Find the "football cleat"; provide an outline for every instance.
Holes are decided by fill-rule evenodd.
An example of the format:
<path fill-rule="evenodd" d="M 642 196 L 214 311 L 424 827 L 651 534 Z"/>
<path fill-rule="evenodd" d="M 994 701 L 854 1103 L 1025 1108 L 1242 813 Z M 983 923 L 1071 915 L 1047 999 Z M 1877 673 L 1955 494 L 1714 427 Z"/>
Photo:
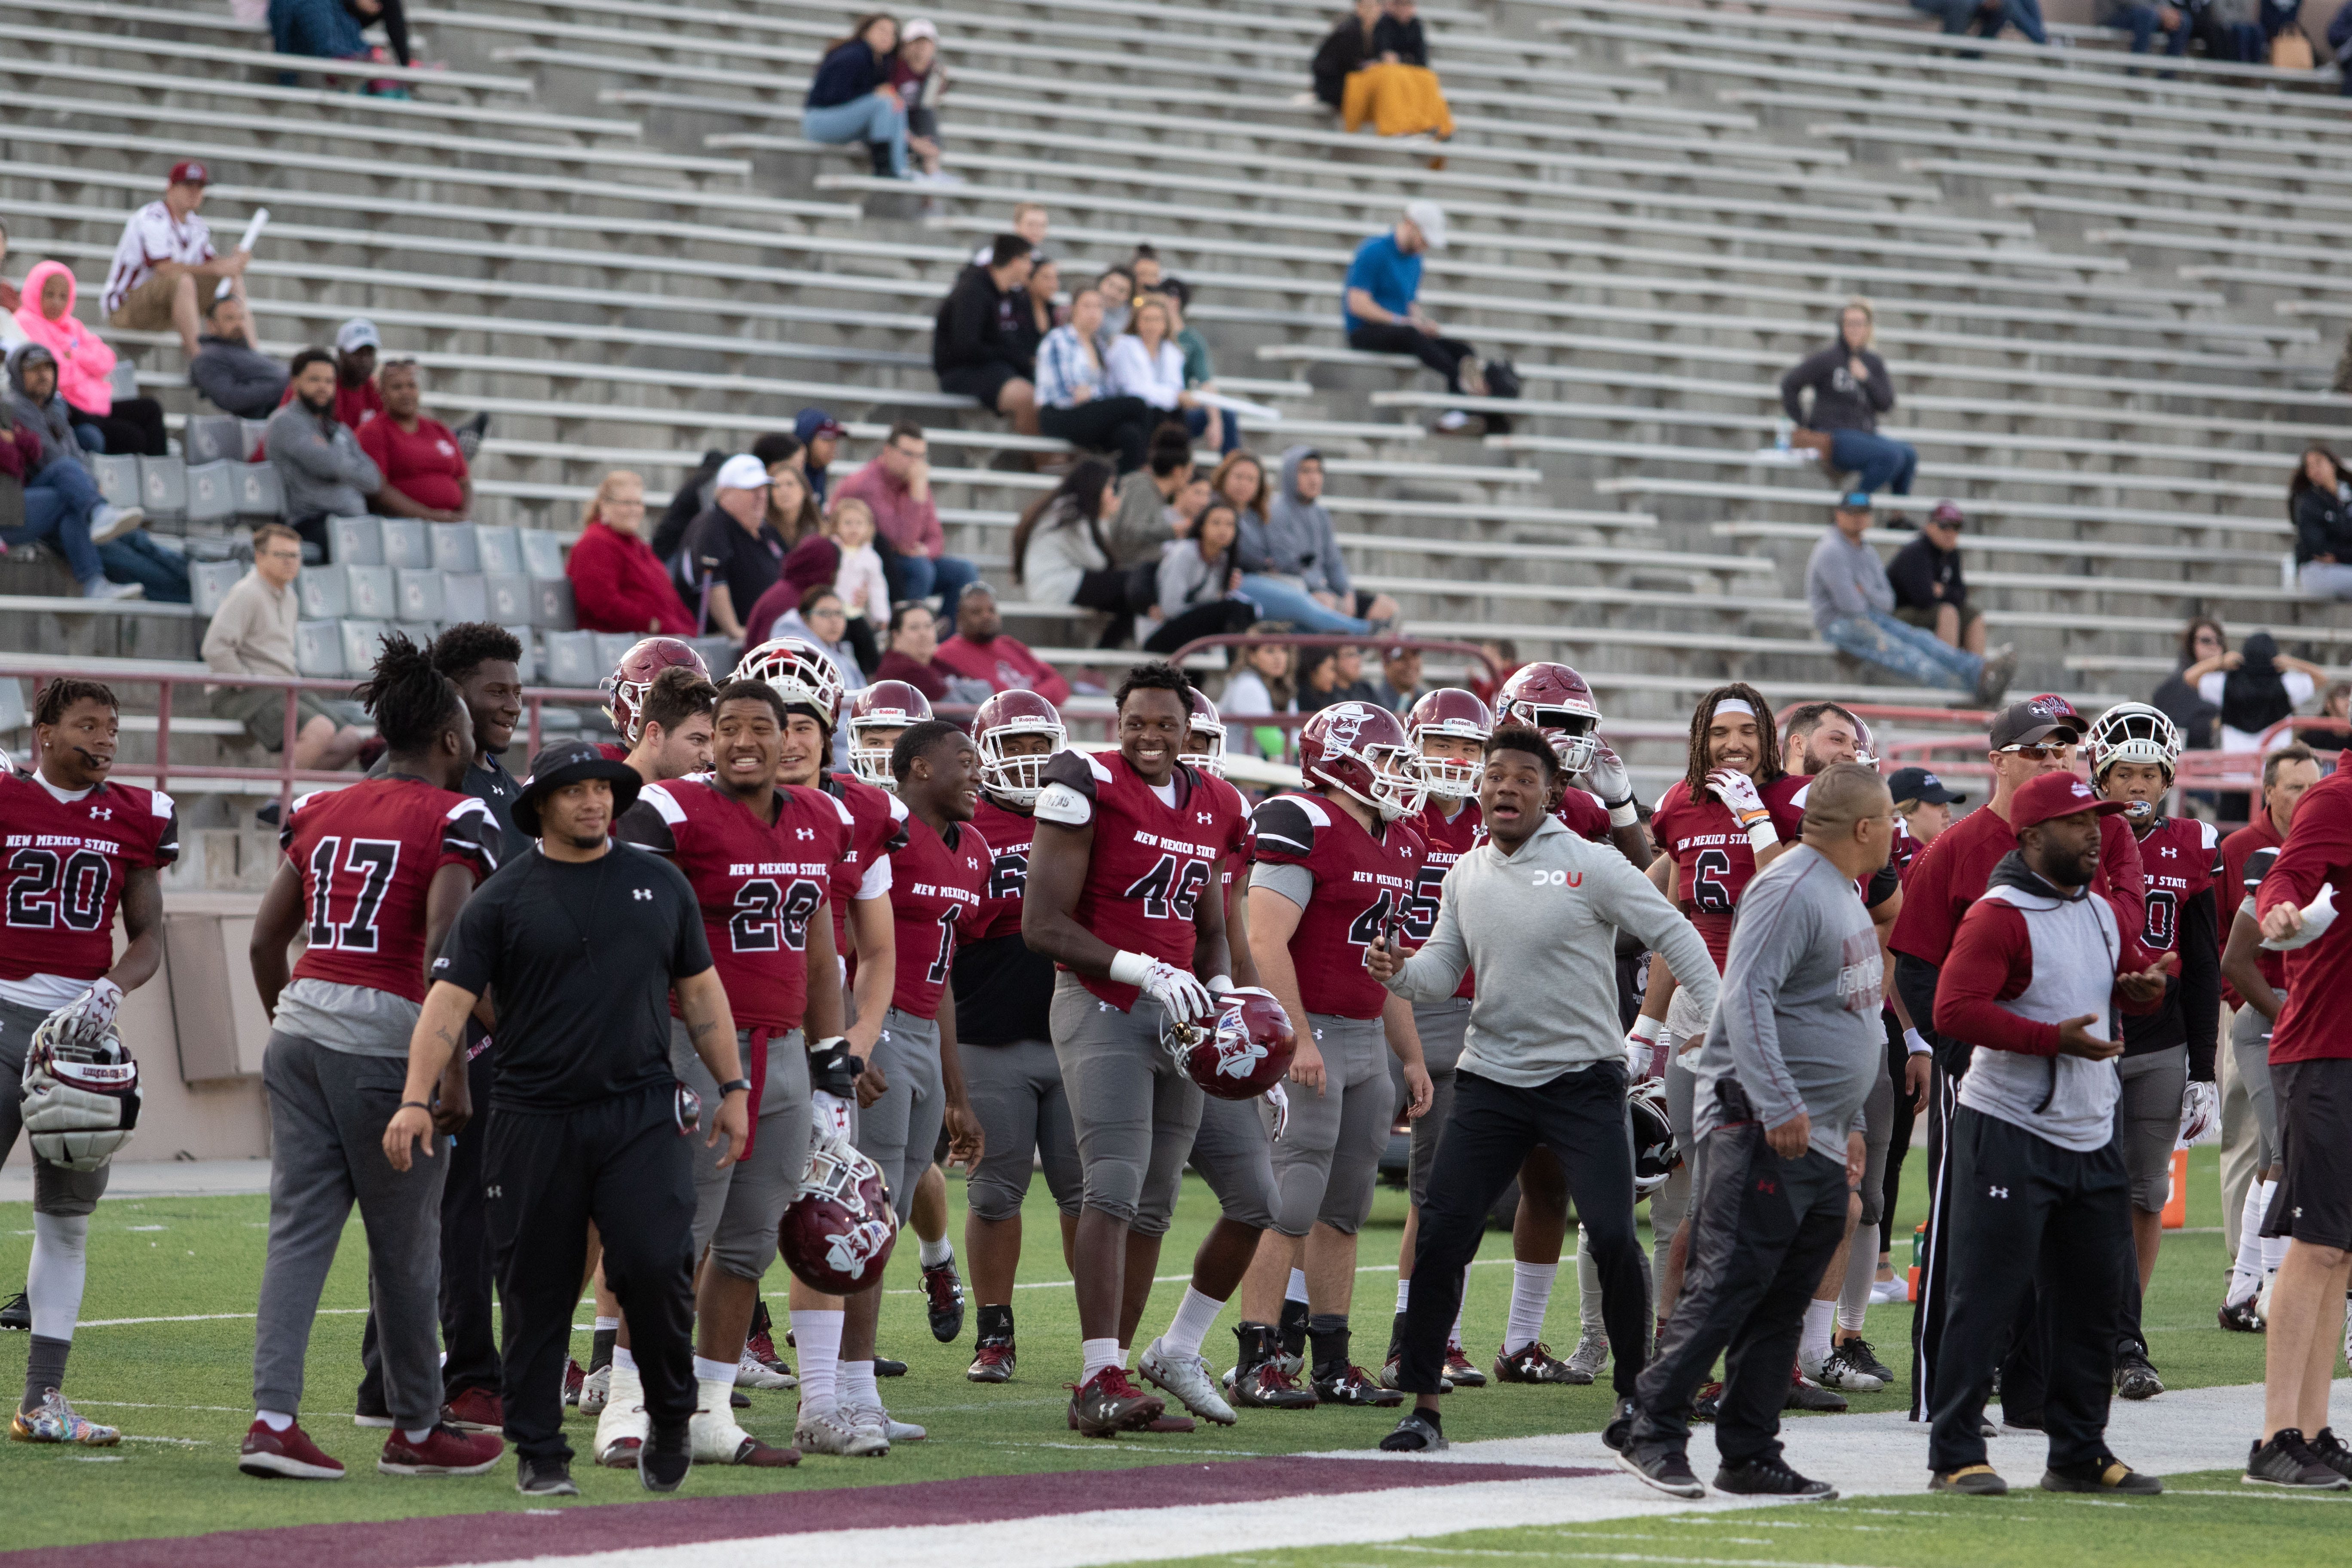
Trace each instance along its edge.
<path fill-rule="evenodd" d="M 567 1358 L 562 1382 L 562 1404 L 567 1406 L 577 1406 L 585 1379 L 585 1373 L 576 1361 Z"/>
<path fill-rule="evenodd" d="M 1156 1338 L 1140 1357 L 1138 1370 L 1145 1381 L 1172 1395 L 1195 1415 L 1220 1426 L 1233 1426 L 1236 1419 L 1234 1410 L 1218 1394 L 1205 1359 L 1198 1355 L 1179 1355 L 1163 1350 L 1161 1342 Z"/>
<path fill-rule="evenodd" d="M 578 1407 L 583 1415 L 599 1415 L 608 1405 L 611 1382 L 611 1368 L 609 1364 L 586 1374 L 583 1380 L 578 1402 Z"/>
<path fill-rule="evenodd" d="M 875 1374 L 878 1378 L 901 1377 L 906 1375 L 908 1370 L 908 1363 L 902 1361 L 881 1357 L 877 1354 L 873 1363 Z"/>
<path fill-rule="evenodd" d="M 482 1474 L 497 1467 L 504 1452 L 504 1443 L 497 1433 L 464 1433 L 445 1422 L 435 1426 L 421 1442 L 412 1443 L 397 1429 L 389 1434 L 376 1467 L 381 1474 L 411 1476 L 460 1476 Z"/>
<path fill-rule="evenodd" d="M 1695 1422 L 1711 1422 L 1716 1419 L 1724 1385 L 1718 1381 L 1711 1381 L 1703 1384 L 1694 1394 L 1692 1405 L 1691 1419 Z"/>
<path fill-rule="evenodd" d="M 1895 1380 L 1895 1373 L 1883 1361 L 1865 1339 L 1857 1335 L 1840 1342 L 1836 1348 L 1841 1357 L 1847 1364 L 1879 1379 L 1883 1385 L 1891 1386 Z"/>
<path fill-rule="evenodd" d="M 503 1402 L 499 1394 L 485 1388 L 472 1387 L 462 1391 L 444 1406 L 441 1418 L 446 1425 L 465 1432 L 498 1432 L 503 1429 Z"/>
<path fill-rule="evenodd" d="M 965 1316 L 965 1302 L 960 1277 L 952 1258 L 940 1265 L 924 1267 L 921 1271 L 921 1288 L 925 1296 L 929 1323 L 935 1339 L 941 1343 L 952 1342 L 960 1337 Z"/>
<path fill-rule="evenodd" d="M 1843 1354 L 1841 1348 L 1833 1346 L 1820 1362 L 1805 1369 L 1807 1375 L 1822 1388 L 1845 1393 L 1867 1394 L 1879 1392 L 1885 1386 L 1883 1381 L 1850 1363 Z"/>
<path fill-rule="evenodd" d="M 793 1381 L 784 1386 L 795 1386 L 797 1380 L 790 1363 L 776 1350 L 770 1330 L 762 1328 L 747 1337 L 746 1351 L 752 1358 L 770 1369 Z"/>
<path fill-rule="evenodd" d="M 9 1435 L 14 1441 L 45 1444 L 67 1444 L 97 1447 L 116 1446 L 121 1438 L 119 1429 L 92 1422 L 78 1414 L 57 1389 L 47 1389 L 39 1405 L 29 1413 L 19 1410 L 12 1415 Z"/>
<path fill-rule="evenodd" d="M 1467 1358 L 1463 1347 L 1457 1342 L 1450 1342 L 1446 1349 L 1443 1379 L 1444 1392 L 1455 1387 L 1484 1387 L 1487 1382 L 1486 1374 Z"/>
<path fill-rule="evenodd" d="M 878 1431 L 861 1427 L 839 1408 L 812 1412 L 803 1408 L 793 1432 L 793 1445 L 804 1453 L 853 1458 L 879 1457 L 888 1454 L 888 1438 Z"/>
<path fill-rule="evenodd" d="M 2165 1384 L 2145 1353 L 2135 1347 L 2118 1353 L 2114 1373 L 2116 1391 L 2120 1397 L 2131 1400 L 2145 1400 L 2165 1392 Z"/>
<path fill-rule="evenodd" d="M 1792 1366 L 1790 1387 L 1784 1400 L 1783 1409 L 1818 1413 L 1843 1413 L 1850 1408 L 1848 1401 L 1840 1394 L 1808 1378 Z"/>
<path fill-rule="evenodd" d="M 735 1383 L 737 1386 L 764 1390 L 790 1389 L 797 1385 L 797 1378 L 776 1371 L 752 1354 L 747 1347 L 739 1359 Z"/>
<path fill-rule="evenodd" d="M 1339 1372 L 1314 1379 L 1313 1385 L 1316 1399 L 1320 1403 L 1339 1405 L 1382 1408 L 1392 1408 L 1403 1403 L 1405 1396 L 1402 1391 L 1383 1387 L 1373 1380 L 1359 1366 L 1349 1364 Z"/>
<path fill-rule="evenodd" d="M 1494 1376 L 1497 1383 L 1568 1384 L 1591 1382 L 1591 1378 L 1576 1376 L 1567 1364 L 1554 1357 L 1543 1342 L 1534 1342 L 1517 1352 L 1498 1354 L 1494 1364 Z"/>
<path fill-rule="evenodd" d="M 1082 1384 L 1073 1386 L 1067 1418 L 1072 1428 L 1090 1437 L 1114 1437 L 1118 1432 L 1143 1430 L 1165 1414 L 1164 1402 L 1134 1387 L 1120 1366 L 1104 1368 Z"/>
<path fill-rule="evenodd" d="M 26 1295 L 20 1290 L 0 1307 L 0 1331 L 29 1331 L 31 1327 L 31 1313 Z"/>
<path fill-rule="evenodd" d="M 2256 1308 L 2253 1297 L 2250 1295 L 2243 1300 L 2226 1303 L 2219 1309 L 2217 1316 L 2220 1326 L 2226 1331 L 2258 1333 L 2265 1331 L 2265 1321 Z"/>
<path fill-rule="evenodd" d="M 344 1465 L 320 1450 L 297 1424 L 279 1433 L 257 1417 L 242 1442 L 238 1468 L 242 1472 L 260 1478 L 330 1480 L 344 1479 Z"/>
<path fill-rule="evenodd" d="M 1318 1402 L 1315 1393 L 1298 1384 L 1294 1374 L 1283 1369 L 1279 1357 L 1243 1370 L 1238 1368 L 1233 1388 L 1233 1405 L 1266 1409 L 1310 1409 Z"/>
<path fill-rule="evenodd" d="M 1379 1379 L 1380 1385 L 1384 1389 L 1402 1390 L 1401 1358 L 1392 1354 L 1383 1364 Z M 1441 1375 L 1439 1393 L 1451 1393 L 1456 1384 L 1451 1375 Z M 1233 1386 L 1228 1380 L 1227 1388 Z M 1479 1374 L 1482 1384 L 1484 1374 Z"/>
<path fill-rule="evenodd" d="M 887 1444 L 894 1445 L 923 1441 L 928 1436 L 927 1429 L 918 1425 L 901 1421 L 890 1416 L 886 1409 L 877 1405 L 845 1408 L 847 1418 L 868 1431 L 880 1431 Z"/>
<path fill-rule="evenodd" d="M 969 1381 L 984 1384 L 1003 1384 L 1010 1381 L 1014 1374 L 1016 1363 L 1015 1345 L 1011 1340 L 996 1341 L 983 1340 L 978 1344 L 976 1356 L 965 1373 Z"/>
<path fill-rule="evenodd" d="M 1910 1300 L 1908 1281 L 1901 1278 L 1873 1282 L 1869 1304 L 1885 1304 L 1906 1303 Z"/>
<path fill-rule="evenodd" d="M 1587 1331 L 1580 1335 L 1579 1343 L 1565 1363 L 1570 1375 L 1569 1381 L 1580 1384 L 1591 1384 L 1607 1366 L 1610 1349 L 1605 1335 Z"/>

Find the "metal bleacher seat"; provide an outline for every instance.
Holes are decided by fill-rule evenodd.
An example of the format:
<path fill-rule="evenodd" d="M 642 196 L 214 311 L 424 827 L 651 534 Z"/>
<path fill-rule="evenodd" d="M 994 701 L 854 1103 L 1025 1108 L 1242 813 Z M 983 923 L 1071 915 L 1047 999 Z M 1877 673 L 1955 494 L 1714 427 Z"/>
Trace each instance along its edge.
<path fill-rule="evenodd" d="M 392 626 L 387 621 L 375 619 L 348 618 L 337 623 L 342 673 L 353 674 L 369 670 L 378 657 L 380 639 Z"/>
<path fill-rule="evenodd" d="M 350 615 L 364 618 L 389 620 L 396 616 L 399 604 L 396 569 L 382 565 L 352 565 L 346 568 Z"/>
<path fill-rule="evenodd" d="M 246 461 L 231 465 L 236 513 L 240 518 L 249 520 L 273 520 L 281 517 L 284 510 L 282 481 L 275 468 L 268 464 Z"/>
<path fill-rule="evenodd" d="M 540 683 L 540 661 L 537 639 L 532 629 L 527 626 L 508 626 L 503 628 L 515 637 L 522 650 L 518 664 L 519 674 L 527 685 Z"/>
<path fill-rule="evenodd" d="M 433 623 L 445 619 L 444 573 L 434 569 L 394 568 L 398 618 L 404 621 Z"/>
<path fill-rule="evenodd" d="M 484 574 L 516 574 L 524 571 L 522 547 L 519 530 L 512 526 L 477 525 L 475 530 L 478 571 Z"/>
<path fill-rule="evenodd" d="M 481 574 L 443 574 L 441 589 L 443 607 L 440 618 L 449 624 L 480 622 L 490 618 L 486 578 Z"/>
<path fill-rule="evenodd" d="M 305 618 L 298 621 L 296 631 L 296 662 L 298 670 L 305 677 L 329 679 L 344 674 L 341 626 L 347 623 L 339 618 L 334 620 Z"/>
<path fill-rule="evenodd" d="M 383 563 L 398 569 L 415 570 L 428 569 L 434 566 L 428 525 L 419 520 L 383 518 L 378 521 L 383 542 Z"/>
<path fill-rule="evenodd" d="M 545 656 L 544 679 L 547 684 L 561 688 L 593 689 L 612 666 L 599 661 L 595 645 L 596 634 L 582 631 L 550 631 L 542 633 L 541 641 Z"/>
<path fill-rule="evenodd" d="M 185 470 L 185 516 L 190 525 L 230 522 L 237 514 L 236 478 L 234 470 L 238 465 L 226 460 L 213 460 L 191 464 Z"/>
<path fill-rule="evenodd" d="M 468 521 L 429 524 L 432 564 L 443 571 L 476 573 L 482 571 L 474 525 Z"/>
<path fill-rule="evenodd" d="M 639 639 L 639 633 L 593 633 L 595 661 L 599 671 L 610 671 L 617 667 L 621 658 Z"/>
<path fill-rule="evenodd" d="M 576 625 L 572 586 L 567 578 L 558 577 L 551 579 L 531 579 L 531 624 L 543 629 L 570 630 Z"/>
<path fill-rule="evenodd" d="M 373 517 L 331 517 L 327 523 L 331 561 L 347 566 L 381 566 L 385 564 L 383 521 Z"/>
<path fill-rule="evenodd" d="M 486 617 L 504 625 L 530 625 L 533 605 L 532 580 L 520 573 L 483 574 L 480 579 L 487 602 Z"/>
<path fill-rule="evenodd" d="M 539 529 L 524 529 L 518 531 L 522 553 L 522 570 L 530 577 L 541 580 L 564 577 L 564 561 L 563 540 L 549 531 Z"/>
<path fill-rule="evenodd" d="M 184 425 L 181 437 L 184 458 L 192 467 L 219 461 L 243 462 L 247 458 L 240 421 L 233 415 L 191 415 Z"/>
<path fill-rule="evenodd" d="M 351 613 L 349 592 L 349 573 L 355 568 L 339 564 L 329 564 L 304 568 L 296 581 L 301 616 L 304 619 L 324 621 L 339 620 Z"/>
<path fill-rule="evenodd" d="M 198 616 L 208 617 L 215 612 L 223 598 L 247 569 L 243 563 L 236 561 L 208 562 L 190 562 L 189 577 L 193 607 Z M 305 573 L 301 582 L 311 574 Z"/>
<path fill-rule="evenodd" d="M 103 500 L 109 504 L 123 507 L 142 506 L 139 458 L 135 457 L 97 454 L 86 458 Z"/>

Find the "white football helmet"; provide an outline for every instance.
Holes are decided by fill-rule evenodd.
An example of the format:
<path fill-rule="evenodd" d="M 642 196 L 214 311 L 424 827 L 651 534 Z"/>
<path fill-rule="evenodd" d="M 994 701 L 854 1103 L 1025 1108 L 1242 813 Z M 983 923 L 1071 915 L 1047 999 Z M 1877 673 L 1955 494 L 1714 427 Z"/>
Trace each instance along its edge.
<path fill-rule="evenodd" d="M 2126 701 L 2107 709 L 2092 725 L 2085 740 L 2094 783 L 2102 782 L 2108 769 L 2116 763 L 2155 763 L 2163 769 L 2168 784 L 2174 778 L 2184 742 L 2177 725 L 2161 710 L 2145 702 Z"/>
<path fill-rule="evenodd" d="M 761 681 L 773 689 L 788 706 L 809 706 L 820 715 L 828 732 L 838 727 L 841 708 L 846 695 L 837 667 L 821 649 L 803 638 L 785 637 L 766 641 L 745 654 L 732 671 L 731 679 Z"/>
<path fill-rule="evenodd" d="M 28 1047 L 22 1079 L 22 1123 L 35 1151 L 50 1163 L 85 1173 L 100 1169 L 131 1139 L 136 1127 L 142 1098 L 137 1065 L 110 1025 L 90 1040 L 77 1039 L 56 1014 L 37 1026 Z"/>
<path fill-rule="evenodd" d="M 1195 687 L 1189 691 L 1190 703 L 1189 737 L 1202 743 L 1199 751 L 1180 751 L 1178 762 L 1198 771 L 1221 777 L 1224 775 L 1224 758 L 1228 731 L 1213 701 Z"/>

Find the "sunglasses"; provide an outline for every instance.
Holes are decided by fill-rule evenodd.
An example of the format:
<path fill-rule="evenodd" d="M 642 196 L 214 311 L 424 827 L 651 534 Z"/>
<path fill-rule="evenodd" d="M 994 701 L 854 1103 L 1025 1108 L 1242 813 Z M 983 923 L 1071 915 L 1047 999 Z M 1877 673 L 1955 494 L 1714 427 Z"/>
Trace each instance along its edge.
<path fill-rule="evenodd" d="M 2048 745 L 2044 744 L 2021 744 L 2000 748 L 2001 754 L 2013 755 L 2028 760 L 2037 762 L 2071 760 L 2074 747 L 2071 744 Z"/>

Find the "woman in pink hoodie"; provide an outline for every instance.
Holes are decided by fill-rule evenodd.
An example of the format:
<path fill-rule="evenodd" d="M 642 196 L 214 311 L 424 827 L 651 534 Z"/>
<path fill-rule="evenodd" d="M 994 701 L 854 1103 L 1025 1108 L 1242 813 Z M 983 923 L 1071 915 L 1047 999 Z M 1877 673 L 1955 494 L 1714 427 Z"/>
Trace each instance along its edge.
<path fill-rule="evenodd" d="M 91 329 L 73 315 L 79 289 L 69 267 L 47 259 L 34 266 L 26 276 L 14 320 L 21 335 L 49 349 L 58 361 L 60 395 L 68 404 L 74 425 L 94 428 L 103 439 L 102 450 L 110 454 L 163 456 L 168 452 L 162 406 L 154 399 L 143 397 L 115 398 L 110 388 L 117 355 Z"/>

